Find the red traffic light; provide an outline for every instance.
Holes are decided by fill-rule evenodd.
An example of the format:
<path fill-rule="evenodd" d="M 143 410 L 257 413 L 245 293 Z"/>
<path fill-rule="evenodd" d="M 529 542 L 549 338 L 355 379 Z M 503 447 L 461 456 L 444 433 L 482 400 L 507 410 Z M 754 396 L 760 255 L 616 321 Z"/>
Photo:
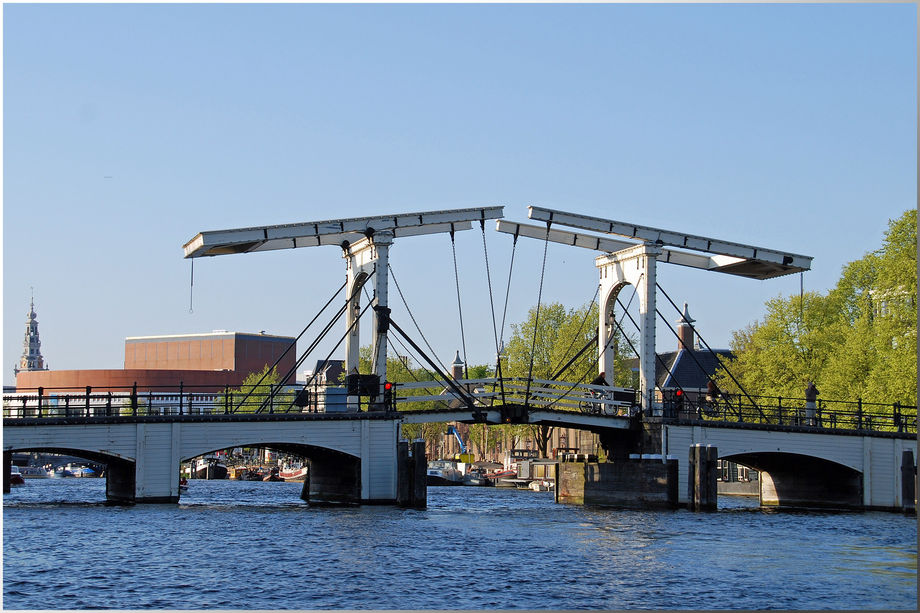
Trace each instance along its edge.
<path fill-rule="evenodd" d="M 683 395 L 683 390 L 679 389 L 677 390 L 676 391 L 676 396 L 678 396 L 678 397 Z"/>
<path fill-rule="evenodd" d="M 392 382 L 386 381 L 384 384 L 384 389 L 385 391 L 389 391 L 392 390 L 393 385 Z"/>

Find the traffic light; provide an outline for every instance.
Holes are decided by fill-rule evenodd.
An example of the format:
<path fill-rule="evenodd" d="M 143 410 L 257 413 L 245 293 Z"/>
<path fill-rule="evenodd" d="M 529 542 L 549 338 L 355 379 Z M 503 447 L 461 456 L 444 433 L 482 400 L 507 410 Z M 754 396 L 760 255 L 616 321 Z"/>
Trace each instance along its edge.
<path fill-rule="evenodd" d="M 385 410 L 390 411 L 395 409 L 393 394 L 393 383 L 389 381 L 384 381 L 384 402 Z"/>
<path fill-rule="evenodd" d="M 685 398 L 684 393 L 682 389 L 677 389 L 675 392 L 675 402 L 677 411 L 682 411 L 684 408 L 684 404 Z"/>
<path fill-rule="evenodd" d="M 528 414 L 526 408 L 521 405 L 503 405 L 500 410 L 502 423 L 509 424 L 515 424 L 528 423 Z"/>

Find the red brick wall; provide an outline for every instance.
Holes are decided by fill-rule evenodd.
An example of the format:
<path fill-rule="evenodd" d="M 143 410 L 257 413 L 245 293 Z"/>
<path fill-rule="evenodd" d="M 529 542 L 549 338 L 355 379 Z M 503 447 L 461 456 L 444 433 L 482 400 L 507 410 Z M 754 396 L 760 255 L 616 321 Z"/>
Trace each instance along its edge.
<path fill-rule="evenodd" d="M 178 369 L 201 370 L 234 370 L 234 339 L 229 337 L 210 339 L 172 340 L 133 341 L 125 343 L 125 369 Z"/>
<path fill-rule="evenodd" d="M 125 343 L 125 369 L 156 369 L 205 371 L 210 370 L 230 370 L 240 374 L 240 382 L 250 373 L 260 371 L 267 365 L 272 365 L 288 348 L 294 338 L 252 334 L 231 334 L 226 335 L 171 339 L 130 340 Z M 287 352 L 277 367 L 278 374 L 282 375 L 293 370 L 296 360 L 296 347 Z M 286 383 L 294 383 L 296 374 L 292 372 Z"/>
<path fill-rule="evenodd" d="M 273 341 L 252 336 L 241 336 L 237 337 L 234 355 L 235 359 L 235 368 L 237 372 L 248 373 L 261 371 L 267 365 L 272 365 L 284 352 L 288 347 L 293 339 L 280 339 Z M 278 376 L 282 376 L 293 369 L 296 361 L 296 347 L 287 352 L 287 353 L 277 367 Z M 292 373 L 291 377 L 285 382 L 294 383 L 296 373 Z"/>

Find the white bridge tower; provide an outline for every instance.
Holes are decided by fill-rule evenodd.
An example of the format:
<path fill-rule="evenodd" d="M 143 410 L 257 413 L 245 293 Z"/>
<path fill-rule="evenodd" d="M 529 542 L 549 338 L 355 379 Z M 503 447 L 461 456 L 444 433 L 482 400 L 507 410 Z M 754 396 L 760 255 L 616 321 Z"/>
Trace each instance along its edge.
<path fill-rule="evenodd" d="M 607 385 L 612 385 L 614 378 L 614 351 L 611 342 L 614 333 L 613 309 L 618 293 L 627 285 L 634 285 L 639 301 L 639 384 L 643 409 L 655 408 L 656 268 L 658 263 L 669 263 L 756 279 L 766 279 L 809 270 L 812 257 L 650 227 L 533 206 L 529 210 L 529 218 L 547 223 L 545 227 L 522 224 L 498 220 L 497 231 L 605 252 L 594 259 L 599 274 L 598 371 L 604 373 Z M 552 229 L 556 224 L 601 233 L 603 236 Z"/>

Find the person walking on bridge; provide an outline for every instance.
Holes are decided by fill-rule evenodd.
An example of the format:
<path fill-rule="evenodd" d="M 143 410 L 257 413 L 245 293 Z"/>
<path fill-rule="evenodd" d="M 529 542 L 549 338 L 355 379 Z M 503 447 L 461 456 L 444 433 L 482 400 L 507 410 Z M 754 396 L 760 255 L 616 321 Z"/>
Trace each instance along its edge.
<path fill-rule="evenodd" d="M 707 402 L 707 413 L 710 415 L 715 415 L 718 411 L 716 403 L 720 394 L 719 389 L 714 380 L 709 379 L 707 386 L 706 400 Z"/>
<path fill-rule="evenodd" d="M 805 391 L 805 409 L 806 425 L 815 425 L 816 402 L 819 392 L 813 381 L 809 381 Z"/>

